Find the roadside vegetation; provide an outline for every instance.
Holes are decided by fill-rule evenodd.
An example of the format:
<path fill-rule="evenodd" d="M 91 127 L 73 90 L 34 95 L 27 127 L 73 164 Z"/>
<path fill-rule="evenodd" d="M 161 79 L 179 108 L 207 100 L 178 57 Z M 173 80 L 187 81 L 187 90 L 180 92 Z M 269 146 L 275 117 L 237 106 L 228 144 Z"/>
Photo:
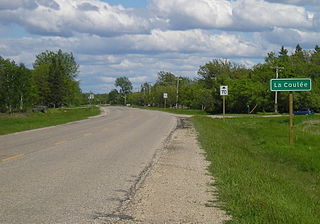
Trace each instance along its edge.
<path fill-rule="evenodd" d="M 49 109 L 47 113 L 40 113 L 42 112 L 34 113 L 24 113 L 4 114 L 0 114 L 0 135 L 2 135 L 27 130 L 44 127 L 57 125 L 66 123 L 78 120 L 86 119 L 86 118 L 100 114 L 100 109 L 97 107 L 89 107 L 85 108 L 69 108 Z"/>
<path fill-rule="evenodd" d="M 220 85 L 228 85 L 230 94 L 226 97 L 226 112 L 236 114 L 267 112 L 274 112 L 274 93 L 269 90 L 269 80 L 275 78 L 276 69 L 280 78 L 312 78 L 312 92 L 296 92 L 294 105 L 295 109 L 310 108 L 320 112 L 320 67 L 320 48 L 317 44 L 313 50 L 305 50 L 298 44 L 293 52 L 289 52 L 286 48 L 282 47 L 278 52 L 270 52 L 265 56 L 265 61 L 250 68 L 226 59 L 214 59 L 200 66 L 194 79 L 178 76 L 168 71 L 158 71 L 156 83 L 144 82 L 135 92 L 129 77 L 123 76 L 115 79 L 115 88 L 108 93 L 99 94 L 87 93 L 82 93 L 78 82 L 79 67 L 72 53 L 66 53 L 61 50 L 56 52 L 46 51 L 37 55 L 32 69 L 26 68 L 24 64 L 17 64 L 12 60 L 0 57 L 0 112 L 12 113 L 23 112 L 40 105 L 55 108 L 88 104 L 134 105 L 164 108 L 172 108 L 178 106 L 178 108 L 187 108 L 195 110 L 201 110 L 211 113 L 222 113 L 222 100 L 220 94 Z M 278 96 L 279 113 L 286 113 L 288 106 L 288 93 L 279 91 Z M 163 99 L 166 92 L 167 99 Z"/>
<path fill-rule="evenodd" d="M 298 223 L 318 223 L 320 219 L 320 147 L 319 143 L 320 137 L 320 115 L 295 116 L 297 140 L 295 145 L 288 145 L 288 118 L 248 118 L 214 119 L 199 116 L 191 118 L 199 134 L 200 145 L 205 149 L 208 160 L 212 162 L 209 170 L 215 178 L 215 184 L 218 188 L 220 205 L 232 215 L 233 219 L 230 223 L 254 224 L 259 223 Z"/>
<path fill-rule="evenodd" d="M 312 81 L 312 91 L 308 92 L 295 92 L 294 97 L 294 109 L 310 108 L 320 113 L 320 46 L 315 46 L 314 50 L 303 50 L 299 44 L 293 52 L 289 52 L 286 48 L 282 47 L 278 52 L 270 52 L 265 56 L 265 61 L 250 68 L 244 66 L 233 62 L 229 60 L 214 59 L 200 66 L 195 79 L 184 78 L 167 71 L 159 71 L 157 81 L 152 84 L 148 82 L 143 83 L 138 91 L 134 92 L 130 89 L 123 87 L 130 86 L 130 79 L 127 79 L 128 84 L 124 83 L 120 86 L 118 78 L 115 83 L 115 87 L 121 87 L 113 90 L 106 95 L 97 95 L 97 102 L 105 101 L 99 97 L 104 97 L 109 104 L 123 104 L 128 103 L 132 105 L 147 106 L 162 108 L 166 107 L 171 108 L 175 107 L 202 110 L 211 113 L 222 113 L 222 99 L 220 95 L 220 85 L 227 85 L 229 88 L 229 94 L 226 98 L 226 112 L 236 114 L 267 112 L 274 112 L 274 92 L 270 92 L 270 80 L 275 78 L 276 69 L 278 70 L 279 78 L 310 78 Z M 288 92 L 278 92 L 278 97 L 279 113 L 285 113 L 288 111 Z M 168 97 L 164 100 L 164 93 Z"/>

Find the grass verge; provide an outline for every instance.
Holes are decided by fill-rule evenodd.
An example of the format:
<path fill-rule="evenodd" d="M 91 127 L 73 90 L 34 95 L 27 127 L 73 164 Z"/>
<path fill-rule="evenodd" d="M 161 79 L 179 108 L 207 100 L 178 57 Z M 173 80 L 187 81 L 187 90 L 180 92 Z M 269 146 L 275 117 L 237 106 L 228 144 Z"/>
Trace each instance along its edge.
<path fill-rule="evenodd" d="M 75 108 L 67 109 L 69 108 L 59 109 L 49 109 L 47 113 L 37 113 L 15 114 L 11 115 L 3 114 L 0 115 L 0 135 L 2 135 L 27 130 L 44 127 L 57 125 L 88 118 L 88 117 L 98 115 L 100 112 L 99 108 L 95 107 L 88 107 L 86 108 Z"/>
<path fill-rule="evenodd" d="M 166 112 L 177 114 L 190 115 L 210 115 L 206 111 L 190 109 L 184 109 L 166 108 L 153 107 L 141 106 L 132 106 L 135 108 L 151 110 L 161 111 Z"/>
<path fill-rule="evenodd" d="M 319 223 L 320 217 L 320 139 L 319 125 L 320 116 L 300 116 L 295 118 L 296 126 L 297 141 L 295 145 L 288 145 L 288 127 L 287 118 L 238 118 L 221 120 L 198 116 L 191 118 L 199 134 L 200 143 L 207 153 L 207 158 L 213 164 L 208 168 L 215 178 L 222 207 L 229 212 L 233 219 L 230 223 L 241 223 L 245 224 L 254 223 L 288 223 L 292 224 L 311 223 Z"/>

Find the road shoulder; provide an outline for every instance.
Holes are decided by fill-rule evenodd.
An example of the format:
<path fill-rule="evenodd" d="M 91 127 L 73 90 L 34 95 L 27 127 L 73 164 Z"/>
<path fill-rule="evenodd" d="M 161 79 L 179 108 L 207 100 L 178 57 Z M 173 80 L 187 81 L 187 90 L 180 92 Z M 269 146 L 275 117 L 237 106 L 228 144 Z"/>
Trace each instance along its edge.
<path fill-rule="evenodd" d="M 203 150 L 199 148 L 196 138 L 196 133 L 194 129 L 183 120 L 183 121 L 172 135 L 170 140 L 162 151 L 159 158 L 156 162 L 139 188 L 135 193 L 133 197 L 121 210 L 119 215 L 110 218 L 105 223 L 223 223 L 229 219 L 225 212 L 217 207 L 216 200 L 217 202 L 216 191 L 210 184 L 214 181 L 207 173 L 208 162 L 205 159 Z"/>

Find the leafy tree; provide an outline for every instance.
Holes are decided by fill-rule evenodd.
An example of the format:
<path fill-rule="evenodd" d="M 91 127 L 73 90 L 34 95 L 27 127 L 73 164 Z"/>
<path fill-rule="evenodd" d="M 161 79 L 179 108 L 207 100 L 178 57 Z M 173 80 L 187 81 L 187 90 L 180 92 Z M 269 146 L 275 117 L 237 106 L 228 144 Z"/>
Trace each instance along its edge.
<path fill-rule="evenodd" d="M 34 90 L 36 93 L 34 97 L 36 99 L 34 100 L 36 104 L 44 105 L 48 105 L 49 103 L 50 88 L 49 87 L 49 70 L 50 64 L 42 64 L 32 71 L 32 82 Z"/>
<path fill-rule="evenodd" d="M 214 100 L 212 90 L 201 87 L 201 84 L 194 84 L 192 89 L 193 93 L 193 98 L 191 106 L 195 109 L 199 109 L 204 110 L 210 112 L 214 111 Z"/>
<path fill-rule="evenodd" d="M 194 80 L 182 79 L 179 86 L 179 104 L 182 106 L 195 109 L 202 109 L 211 112 L 221 113 L 222 109 L 222 100 L 220 94 L 220 85 L 229 85 L 229 95 L 227 98 L 227 111 L 231 113 L 245 113 L 249 112 L 270 111 L 274 111 L 274 93 L 269 90 L 270 80 L 274 78 L 274 70 L 276 66 L 285 68 L 279 71 L 279 76 L 282 78 L 297 77 L 302 78 L 311 78 L 313 81 L 313 90 L 310 92 L 295 92 L 295 109 L 306 107 L 310 107 L 318 111 L 320 111 L 320 79 L 320 49 L 317 45 L 314 51 L 303 50 L 301 46 L 298 44 L 294 53 L 289 55 L 288 50 L 282 46 L 278 54 L 271 52 L 267 54 L 264 63 L 258 64 L 249 69 L 227 60 L 215 59 L 201 66 L 198 72 L 198 78 Z M 168 93 L 167 106 L 174 106 L 176 99 L 176 89 L 177 78 L 173 73 L 161 71 L 155 84 L 150 89 L 150 100 L 152 106 L 163 106 L 164 102 L 163 93 Z M 288 112 L 288 92 L 279 92 L 278 96 L 279 112 Z M 147 84 L 143 84 L 140 92 L 132 95 L 132 102 L 141 105 L 145 104 L 145 99 Z"/>
<path fill-rule="evenodd" d="M 17 91 L 16 93 L 19 99 L 19 111 L 23 111 L 26 110 L 27 107 L 32 105 L 33 104 L 33 100 L 32 96 L 34 95 L 34 90 L 33 92 L 32 85 L 31 72 L 30 70 L 26 68 L 24 64 L 20 64 L 18 68 L 18 77 L 16 85 Z"/>
<path fill-rule="evenodd" d="M 6 60 L 0 57 L 0 110 L 4 112 L 10 112 L 21 111 L 25 110 L 27 106 L 31 103 L 31 79 L 30 70 L 26 68 L 23 64 L 17 65 L 14 61 Z"/>
<path fill-rule="evenodd" d="M 67 86 L 65 82 L 66 81 L 63 72 L 62 61 L 59 60 L 59 58 L 53 58 L 52 57 L 51 62 L 49 69 L 49 75 L 48 80 L 50 92 L 49 99 L 49 106 L 57 107 L 61 107 L 64 103 L 64 102 L 66 95 L 67 90 L 66 89 Z"/>
<path fill-rule="evenodd" d="M 120 87 L 120 93 L 124 100 L 124 104 L 126 104 L 127 98 L 127 97 L 132 91 L 133 87 L 131 81 L 126 77 L 120 77 L 115 80 L 115 85 L 116 87 Z"/>
<path fill-rule="evenodd" d="M 298 45 L 297 43 L 295 50 L 295 54 L 299 54 L 300 53 L 304 50 L 302 48 L 299 43 Z"/>
<path fill-rule="evenodd" d="M 115 104 L 120 104 L 120 95 L 118 91 L 118 90 L 115 89 L 111 91 L 111 93 L 110 91 L 108 95 L 109 103 L 114 105 Z"/>
<path fill-rule="evenodd" d="M 63 74 L 71 78 L 74 78 L 78 76 L 78 72 L 79 66 L 76 62 L 74 57 L 72 53 L 63 53 L 61 49 L 60 48 L 57 52 L 49 51 L 48 50 L 37 55 L 36 58 L 35 63 L 34 61 L 33 66 L 35 69 L 39 66 L 45 64 L 52 64 L 52 60 L 55 59 L 55 60 L 59 60 L 62 67 L 61 69 L 63 70 Z"/>
<path fill-rule="evenodd" d="M 288 50 L 282 46 L 279 52 L 279 56 L 278 58 L 279 64 L 277 64 L 283 67 L 287 67 L 289 65 L 287 65 L 289 58 L 288 54 Z"/>
<path fill-rule="evenodd" d="M 60 50 L 56 52 L 48 51 L 43 52 L 36 56 L 36 59 L 34 63 L 33 81 L 35 88 L 38 92 L 39 96 L 38 102 L 42 104 L 42 103 L 52 107 L 59 107 L 63 105 L 74 104 L 80 101 L 81 95 L 81 91 L 79 87 L 79 83 L 75 79 L 78 74 L 78 70 L 79 66 L 76 62 L 72 53 L 64 53 Z"/>
<path fill-rule="evenodd" d="M 130 94 L 133 88 L 131 81 L 126 77 L 120 77 L 116 79 L 115 84 L 116 87 L 120 87 L 120 93 L 123 94 L 127 95 Z"/>
<path fill-rule="evenodd" d="M 267 53 L 267 57 L 265 57 L 265 63 L 269 65 L 270 66 L 276 66 L 277 64 L 277 57 L 275 52 L 271 51 L 272 52 Z"/>
<path fill-rule="evenodd" d="M 173 73 L 169 72 L 161 71 L 157 74 L 158 78 L 156 82 L 157 85 L 164 85 L 166 86 L 171 85 L 175 85 L 176 81 L 176 77 Z"/>

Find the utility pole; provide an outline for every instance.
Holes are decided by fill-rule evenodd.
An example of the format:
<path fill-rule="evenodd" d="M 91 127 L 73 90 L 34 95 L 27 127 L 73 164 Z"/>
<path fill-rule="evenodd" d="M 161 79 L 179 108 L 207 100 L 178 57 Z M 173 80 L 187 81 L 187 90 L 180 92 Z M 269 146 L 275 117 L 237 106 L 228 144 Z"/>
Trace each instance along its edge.
<path fill-rule="evenodd" d="M 144 93 L 144 106 L 146 106 L 146 87 L 144 85 L 143 89 Z"/>
<path fill-rule="evenodd" d="M 275 113 L 278 113 L 278 93 L 279 92 L 275 91 L 275 98 L 274 109 Z M 276 66 L 277 67 L 271 67 L 274 68 L 276 71 L 276 79 L 280 78 L 279 77 L 279 71 L 284 69 L 284 67 L 280 67 Z"/>
<path fill-rule="evenodd" d="M 151 99 L 150 101 L 151 90 L 151 85 L 152 87 L 151 82 L 147 82 L 148 84 L 148 106 L 152 104 L 150 103 Z"/>
<path fill-rule="evenodd" d="M 177 82 L 176 97 L 176 109 L 178 109 L 178 105 L 179 95 L 179 81 L 183 80 L 179 77 L 176 78 Z"/>

